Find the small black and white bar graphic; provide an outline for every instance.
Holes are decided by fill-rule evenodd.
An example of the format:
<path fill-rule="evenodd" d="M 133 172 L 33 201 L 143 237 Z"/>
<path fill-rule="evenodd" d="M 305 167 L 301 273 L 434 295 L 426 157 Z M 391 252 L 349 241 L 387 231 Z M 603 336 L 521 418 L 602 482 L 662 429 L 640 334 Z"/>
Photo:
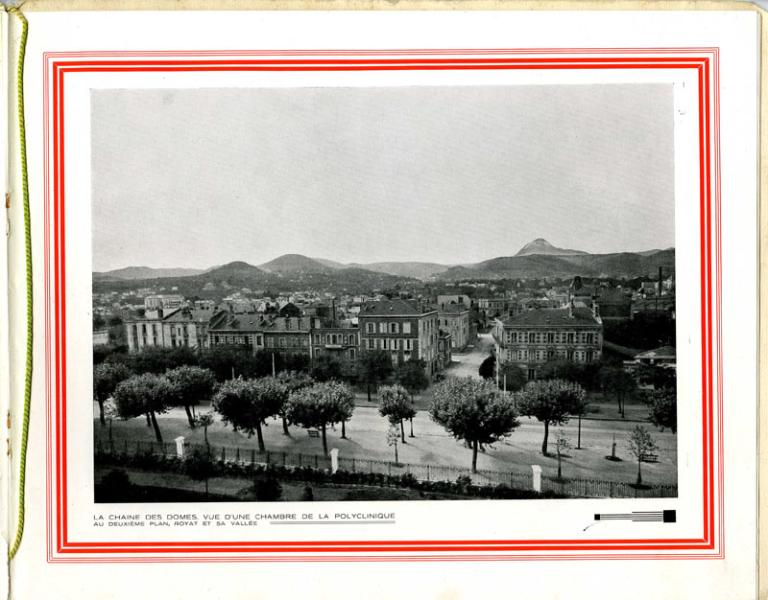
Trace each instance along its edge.
<path fill-rule="evenodd" d="M 635 511 L 631 513 L 596 513 L 594 516 L 595 521 L 624 520 L 629 520 L 635 522 L 655 522 L 672 523 L 676 522 L 676 510 L 663 510 L 661 511 Z"/>

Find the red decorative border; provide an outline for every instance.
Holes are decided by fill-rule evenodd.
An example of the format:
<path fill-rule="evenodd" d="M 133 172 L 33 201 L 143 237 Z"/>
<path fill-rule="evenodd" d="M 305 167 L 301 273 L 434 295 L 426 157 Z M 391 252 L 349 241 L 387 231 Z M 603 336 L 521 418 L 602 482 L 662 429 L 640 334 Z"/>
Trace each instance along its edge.
<path fill-rule="evenodd" d="M 44 54 L 44 81 L 45 223 L 45 349 L 47 416 L 47 513 L 48 561 L 71 562 L 363 561 L 376 560 L 397 561 L 686 559 L 723 557 L 723 474 L 722 365 L 720 323 L 721 273 L 718 48 L 658 48 L 654 49 L 503 49 L 343 51 L 77 52 Z M 225 542 L 76 542 L 68 537 L 66 398 L 67 383 L 66 332 L 64 81 L 67 74 L 126 71 L 130 72 L 283 71 L 512 70 L 524 69 L 694 69 L 698 81 L 702 359 L 703 517 L 701 537 L 674 539 L 512 540 L 456 540 Z"/>

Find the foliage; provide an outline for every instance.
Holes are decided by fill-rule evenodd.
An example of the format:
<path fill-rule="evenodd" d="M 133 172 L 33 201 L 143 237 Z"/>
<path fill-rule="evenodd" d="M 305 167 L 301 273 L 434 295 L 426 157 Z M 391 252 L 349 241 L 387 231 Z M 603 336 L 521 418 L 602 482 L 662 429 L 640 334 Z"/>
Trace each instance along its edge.
<path fill-rule="evenodd" d="M 265 451 L 261 427 L 267 418 L 277 415 L 281 409 L 285 400 L 286 386 L 275 377 L 266 377 L 258 379 L 245 379 L 239 378 L 226 381 L 220 385 L 214 396 L 213 404 L 216 411 L 221 415 L 224 422 L 232 425 L 234 431 L 243 431 L 250 437 L 256 432 L 260 451 Z"/>
<path fill-rule="evenodd" d="M 388 352 L 381 350 L 367 350 L 362 352 L 358 360 L 357 367 L 357 373 L 359 381 L 366 384 L 369 402 L 371 398 L 371 386 L 377 384 L 392 373 L 392 366 L 391 357 Z"/>
<path fill-rule="evenodd" d="M 648 420 L 662 431 L 667 427 L 676 434 L 677 426 L 677 397 L 675 389 L 666 388 L 650 391 L 646 396 L 646 401 L 649 411 L 649 415 Z"/>
<path fill-rule="evenodd" d="M 476 471 L 477 450 L 479 444 L 491 444 L 503 438 L 519 425 L 517 413 L 509 396 L 502 394 L 492 382 L 478 380 L 469 378 L 449 378 L 433 387 L 433 402 L 430 408 L 430 415 L 433 420 L 440 424 L 456 438 L 466 441 L 473 447 L 472 470 Z"/>
<path fill-rule="evenodd" d="M 605 394 L 611 394 L 616 398 L 618 405 L 619 413 L 624 417 L 624 407 L 627 398 L 631 398 L 637 393 L 637 385 L 633 376 L 625 371 L 620 367 L 610 367 L 602 370 L 601 375 L 601 383 Z"/>
<path fill-rule="evenodd" d="M 657 451 L 657 447 L 652 437 L 645 427 L 638 425 L 633 428 L 627 438 L 628 448 L 631 454 L 636 457 L 638 465 L 638 471 L 636 483 L 638 485 L 642 484 L 641 464 L 646 455 Z"/>
<path fill-rule="evenodd" d="M 288 398 L 286 416 L 292 423 L 296 423 L 306 428 L 321 428 L 324 453 L 327 454 L 326 428 L 329 424 L 346 421 L 351 418 L 354 408 L 354 396 L 350 389 L 344 384 L 336 382 L 322 382 L 292 392 Z"/>
<path fill-rule="evenodd" d="M 140 375 L 134 375 L 119 383 L 116 388 L 113 397 L 120 417 L 126 419 L 148 414 L 158 442 L 162 442 L 162 436 L 156 418 L 156 414 L 166 412 L 169 406 L 173 406 L 176 400 L 176 392 L 174 387 L 165 376 L 151 373 L 145 373 Z"/>
<path fill-rule="evenodd" d="M 117 364 L 103 363 L 95 366 L 93 377 L 93 397 L 98 402 L 100 410 L 100 420 L 103 425 L 105 421 L 104 404 L 106 400 L 112 396 L 118 384 L 122 381 L 128 378 L 131 374 L 130 370 L 123 364 Z"/>
<path fill-rule="evenodd" d="M 674 346 L 676 342 L 676 330 L 675 321 L 670 314 L 659 312 L 647 312 L 634 315 L 632 319 L 612 320 L 604 320 L 604 338 L 616 344 L 641 350 L 649 350 L 668 344 Z"/>
<path fill-rule="evenodd" d="M 537 372 L 537 378 L 542 379 L 560 379 L 576 383 L 587 390 L 596 391 L 600 389 L 602 380 L 601 377 L 601 364 L 596 362 L 588 363 L 576 363 L 572 361 L 562 360 L 556 360 L 545 363 Z"/>
<path fill-rule="evenodd" d="M 490 355 L 482 362 L 479 368 L 478 372 L 480 376 L 484 379 L 491 379 L 495 377 L 496 363 L 496 359 L 495 355 Z"/>
<path fill-rule="evenodd" d="M 544 439 L 542 445 L 542 454 L 546 456 L 549 428 L 549 424 L 560 425 L 567 423 L 570 415 L 577 414 L 585 400 L 585 392 L 578 384 L 558 379 L 550 380 L 537 380 L 529 382 L 523 390 L 518 393 L 518 407 L 522 415 L 535 418 L 544 423 L 545 428 Z"/>
<path fill-rule="evenodd" d="M 400 364 L 396 371 L 396 379 L 399 384 L 408 391 L 409 394 L 414 395 L 418 394 L 429 386 L 429 379 L 426 374 L 426 362 L 421 359 L 413 358 Z"/>
<path fill-rule="evenodd" d="M 322 382 L 342 379 L 342 366 L 341 362 L 330 354 L 322 354 L 314 360 L 314 362 L 311 373 L 313 379 Z"/>
<path fill-rule="evenodd" d="M 123 419 L 127 419 L 140 416 L 146 413 L 163 413 L 167 411 L 168 407 L 172 406 L 176 398 L 176 393 L 174 388 L 165 376 L 152 373 L 146 373 L 138 375 L 133 375 L 118 384 L 113 395 L 119 416 Z"/>
<path fill-rule="evenodd" d="M 505 376 L 506 378 L 506 390 L 513 392 L 518 391 L 526 385 L 527 381 L 527 375 L 521 368 L 513 364 L 502 365 L 499 375 L 499 387 L 503 389 L 504 388 Z"/>
<path fill-rule="evenodd" d="M 106 360 L 122 361 L 135 373 L 164 373 L 168 370 L 185 365 L 197 365 L 198 359 L 193 349 L 183 346 L 178 346 L 174 348 L 167 348 L 160 346 L 150 346 L 137 353 L 123 355 L 115 354 Z"/>
<path fill-rule="evenodd" d="M 380 415 L 386 417 L 391 425 L 399 425 L 402 441 L 405 445 L 405 437 L 404 433 L 403 420 L 412 419 L 416 414 L 407 390 L 402 386 L 397 384 L 395 385 L 382 387 L 379 391 L 379 396 L 380 402 L 379 411 Z"/>
<path fill-rule="evenodd" d="M 638 379 L 641 384 L 651 386 L 655 389 L 668 388 L 676 388 L 676 370 L 673 368 L 666 368 L 658 366 L 652 366 L 644 365 L 640 367 L 638 374 Z"/>
<path fill-rule="evenodd" d="M 185 409 L 190 427 L 194 428 L 195 424 L 189 407 L 199 405 L 201 401 L 209 401 L 213 393 L 216 382 L 213 374 L 210 370 L 194 366 L 185 365 L 167 371 L 166 376 L 175 389 L 176 395 L 176 405 Z"/>
<path fill-rule="evenodd" d="M 208 480 L 216 474 L 216 465 L 209 452 L 200 448 L 196 448 L 183 460 L 183 473 L 195 481 L 204 481 L 206 486 L 206 495 L 208 491 Z"/>

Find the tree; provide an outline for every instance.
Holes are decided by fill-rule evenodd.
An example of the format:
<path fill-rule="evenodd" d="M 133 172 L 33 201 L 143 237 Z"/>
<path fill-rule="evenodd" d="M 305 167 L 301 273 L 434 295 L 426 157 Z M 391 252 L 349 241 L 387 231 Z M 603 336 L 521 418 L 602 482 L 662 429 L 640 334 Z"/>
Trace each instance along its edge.
<path fill-rule="evenodd" d="M 288 400 L 287 416 L 290 421 L 306 428 L 316 428 L 321 430 L 324 455 L 328 454 L 326 431 L 327 425 L 339 422 L 344 422 L 351 417 L 354 406 L 354 396 L 346 385 L 336 382 L 322 382 L 298 390 L 291 393 Z"/>
<path fill-rule="evenodd" d="M 163 439 L 157 421 L 156 414 L 161 414 L 166 412 L 169 406 L 174 404 L 176 397 L 175 389 L 165 376 L 152 373 L 146 373 L 139 375 L 134 375 L 118 384 L 113 395 L 120 417 L 126 419 L 140 416 L 144 414 L 148 415 L 151 424 L 154 429 L 157 442 L 162 443 Z"/>
<path fill-rule="evenodd" d="M 479 445 L 493 443 L 510 434 L 519 424 L 516 411 L 511 398 L 501 393 L 494 383 L 469 378 L 449 378 L 434 386 L 432 404 L 430 408 L 430 415 L 433 420 L 440 424 L 456 438 L 467 442 L 472 448 L 472 473 L 477 471 L 477 454 Z"/>
<path fill-rule="evenodd" d="M 358 377 L 360 381 L 365 383 L 367 387 L 367 391 L 368 401 L 371 402 L 371 389 L 372 385 L 376 385 L 391 374 L 392 370 L 391 356 L 388 352 L 381 350 L 365 350 L 359 357 L 357 366 Z"/>
<path fill-rule="evenodd" d="M 577 384 L 557 379 L 552 380 L 538 380 L 530 381 L 523 390 L 518 393 L 518 407 L 521 414 L 530 417 L 535 417 L 544 424 L 544 437 L 541 449 L 543 455 L 548 456 L 549 425 L 561 425 L 567 423 L 570 416 L 577 410 L 578 405 L 584 401 L 585 395 L 584 390 Z"/>
<path fill-rule="evenodd" d="M 215 474 L 215 465 L 210 455 L 210 450 L 203 450 L 199 448 L 195 448 L 187 457 L 184 461 L 183 466 L 184 473 L 194 481 L 204 481 L 205 485 L 205 495 L 207 499 L 209 493 L 208 482 L 209 478 Z"/>
<path fill-rule="evenodd" d="M 641 486 L 642 482 L 641 463 L 645 459 L 646 455 L 652 453 L 658 449 L 650 434 L 643 426 L 637 425 L 630 433 L 628 437 L 628 446 L 631 453 L 636 457 L 638 465 L 638 470 L 636 484 Z"/>
<path fill-rule="evenodd" d="M 648 406 L 649 412 L 648 420 L 662 431 L 667 427 L 676 434 L 677 424 L 677 400 L 676 391 L 671 388 L 663 388 L 649 392 L 646 397 L 646 402 Z"/>
<path fill-rule="evenodd" d="M 399 425 L 402 443 L 406 444 L 403 421 L 405 419 L 410 419 L 416 414 L 414 410 L 407 391 L 403 386 L 399 385 L 381 387 L 379 392 L 380 402 L 379 412 L 381 416 L 387 417 L 391 425 Z"/>
<path fill-rule="evenodd" d="M 102 426 L 106 424 L 104 409 L 104 404 L 106 400 L 112 396 L 118 384 L 129 377 L 132 373 L 125 365 L 118 363 L 103 363 L 98 365 L 94 368 L 93 383 L 93 393 L 94 399 L 98 402 L 100 414 L 99 418 Z"/>
<path fill-rule="evenodd" d="M 411 396 L 411 403 L 414 403 L 413 397 L 426 389 L 429 385 L 429 379 L 426 374 L 426 364 L 424 360 L 420 359 L 412 358 L 399 366 L 396 372 L 396 378 L 399 384 L 403 386 Z M 410 433 L 409 437 L 415 437 L 413 433 L 413 416 L 410 419 Z"/>
<path fill-rule="evenodd" d="M 213 403 L 215 409 L 221 416 L 223 421 L 232 425 L 234 431 L 244 431 L 250 438 L 256 433 L 260 452 L 266 452 L 263 436 L 262 427 L 267 418 L 277 415 L 282 406 L 285 393 L 285 386 L 274 377 L 265 377 L 258 379 L 245 379 L 239 378 L 226 381 L 220 385 L 214 396 Z"/>
<path fill-rule="evenodd" d="M 203 427 L 205 443 L 207 447 L 211 447 L 210 446 L 207 433 L 208 429 L 214 422 L 214 416 L 212 412 L 207 412 L 198 415 L 195 420 L 197 426 Z"/>
<path fill-rule="evenodd" d="M 556 439 L 556 447 L 558 467 L 557 474 L 557 478 L 558 480 L 562 478 L 562 474 L 561 461 L 562 455 L 567 449 L 571 448 L 570 442 L 566 437 L 564 432 L 562 429 L 558 431 Z"/>
<path fill-rule="evenodd" d="M 499 386 L 507 391 L 515 392 L 518 391 L 524 387 L 528 381 L 526 373 L 519 366 L 512 364 L 508 364 L 501 367 L 499 375 Z"/>
<path fill-rule="evenodd" d="M 213 393 L 216 384 L 214 374 L 210 370 L 194 366 L 185 365 L 167 371 L 165 375 L 175 388 L 177 396 L 177 405 L 184 407 L 190 428 L 195 428 L 195 422 L 190 407 L 199 405 L 201 401 L 209 401 Z"/>
<path fill-rule="evenodd" d="M 285 393 L 279 414 L 282 420 L 283 435 L 291 436 L 288 428 L 289 422 L 286 414 L 287 406 L 287 400 L 291 393 L 300 389 L 311 386 L 314 382 L 313 378 L 305 373 L 294 371 L 281 371 L 277 376 L 279 381 L 285 386 Z"/>
<path fill-rule="evenodd" d="M 479 368 L 478 372 L 480 376 L 484 379 L 492 379 L 495 377 L 496 369 L 496 359 L 495 355 L 490 355 L 482 362 Z"/>
<path fill-rule="evenodd" d="M 589 403 L 586 393 L 583 398 L 575 402 L 573 409 L 572 414 L 578 417 L 577 433 L 577 444 L 576 448 L 581 449 L 582 418 L 586 414 Z"/>
<path fill-rule="evenodd" d="M 387 435 L 386 437 L 388 445 L 394 448 L 395 465 L 399 464 L 398 450 L 397 446 L 399 438 L 398 431 L 396 425 L 391 424 L 387 431 Z"/>
<path fill-rule="evenodd" d="M 342 379 L 342 367 L 341 362 L 330 354 L 322 354 L 314 360 L 314 362 L 311 373 L 313 379 L 317 381 L 322 382 Z"/>
<path fill-rule="evenodd" d="M 135 373 L 148 373 L 163 374 L 168 370 L 184 365 L 198 365 L 198 357 L 194 350 L 185 346 L 170 348 L 158 346 L 145 347 L 141 352 L 129 354 L 113 354 L 106 358 L 106 362 L 122 362 Z"/>
<path fill-rule="evenodd" d="M 637 386 L 634 377 L 625 371 L 620 367 L 611 367 L 603 369 L 601 376 L 601 382 L 605 393 L 611 394 L 616 398 L 618 407 L 619 414 L 624 418 L 625 414 L 625 403 L 627 398 L 632 396 L 636 392 Z"/>

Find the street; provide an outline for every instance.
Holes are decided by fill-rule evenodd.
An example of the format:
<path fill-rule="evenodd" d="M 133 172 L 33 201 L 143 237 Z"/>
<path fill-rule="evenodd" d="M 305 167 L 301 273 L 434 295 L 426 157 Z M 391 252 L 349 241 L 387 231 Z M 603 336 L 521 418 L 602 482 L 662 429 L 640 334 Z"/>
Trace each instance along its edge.
<path fill-rule="evenodd" d="M 473 347 L 463 352 L 457 352 L 453 353 L 451 366 L 445 371 L 447 376 L 479 378 L 478 370 L 482 362 L 489 356 L 494 343 L 493 339 L 490 333 L 481 333 L 478 337 Z"/>

